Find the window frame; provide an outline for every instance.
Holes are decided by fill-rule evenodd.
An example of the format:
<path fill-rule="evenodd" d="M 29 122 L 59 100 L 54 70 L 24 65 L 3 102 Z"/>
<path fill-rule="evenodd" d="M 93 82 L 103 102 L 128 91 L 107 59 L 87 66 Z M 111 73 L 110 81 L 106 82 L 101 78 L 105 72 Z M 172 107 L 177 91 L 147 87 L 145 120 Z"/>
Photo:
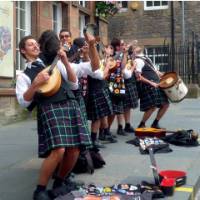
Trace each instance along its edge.
<path fill-rule="evenodd" d="M 17 74 L 24 70 L 25 66 L 25 61 L 20 54 L 18 45 L 22 37 L 21 38 L 20 32 L 23 31 L 24 31 L 24 36 L 32 34 L 31 33 L 31 2 L 29 1 L 16 1 L 16 26 L 15 30 L 16 34 L 16 54 L 15 59 L 16 67 L 15 65 L 16 74 Z M 25 13 L 25 21 L 24 28 L 25 29 L 21 28 L 20 20 L 21 21 L 20 13 L 22 13 L 19 11 L 24 11 Z M 20 3 L 23 2 L 25 3 L 25 7 L 24 9 L 19 7 L 19 3 Z"/>
<path fill-rule="evenodd" d="M 157 63 L 156 62 L 156 58 L 160 57 L 161 59 L 165 59 L 165 56 L 168 60 L 169 58 L 168 50 L 166 54 L 162 52 L 158 53 L 156 52 L 156 48 L 160 48 L 161 49 L 165 47 L 166 48 L 168 48 L 168 46 L 156 45 L 158 46 L 145 46 L 145 51 L 146 55 L 150 58 L 155 66 L 160 70 L 160 68 L 164 68 L 162 67 L 167 66 L 168 68 L 168 62 L 163 62 L 165 61 Z M 153 51 L 153 53 L 151 54 L 148 53 L 148 49 L 152 49 Z"/>
<path fill-rule="evenodd" d="M 119 13 L 120 12 L 127 12 L 128 10 L 128 1 L 126 1 L 127 3 L 127 7 L 122 7 L 122 2 L 126 2 L 124 1 L 119 1 L 117 2 L 119 6 L 120 5 Z"/>
<path fill-rule="evenodd" d="M 162 10 L 170 8 L 169 7 L 169 3 L 167 0 L 168 4 L 167 5 L 153 6 L 155 5 L 149 6 L 147 6 L 147 2 L 149 1 L 145 0 L 144 1 L 144 9 L 145 11 L 152 10 L 150 11 L 155 10 Z M 163 1 L 152 1 L 153 3 L 156 2 L 160 2 L 162 4 Z"/>
<path fill-rule="evenodd" d="M 59 33 L 62 28 L 62 4 L 60 3 L 54 2 L 52 5 L 52 28 L 58 35 Z M 55 12 L 57 12 L 56 15 L 56 21 L 54 18 L 54 6 L 55 6 L 57 11 Z M 56 23 L 56 29 L 54 26 Z"/>

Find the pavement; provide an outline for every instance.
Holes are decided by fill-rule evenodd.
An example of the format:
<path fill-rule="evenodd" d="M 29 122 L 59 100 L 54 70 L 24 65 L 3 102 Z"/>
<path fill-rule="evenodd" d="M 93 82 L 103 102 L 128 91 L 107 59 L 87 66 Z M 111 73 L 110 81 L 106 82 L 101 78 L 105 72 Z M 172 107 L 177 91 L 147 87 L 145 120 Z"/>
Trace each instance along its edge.
<path fill-rule="evenodd" d="M 31 119 L 17 123 L 0 127 L 0 200 L 31 200 L 33 191 L 37 182 L 39 170 L 42 160 L 37 158 L 37 144 L 36 121 Z M 110 185 L 121 183 L 139 183 L 143 180 L 153 182 L 153 178 L 152 171 L 150 167 L 150 159 L 148 155 L 141 155 L 137 147 L 126 143 L 126 141 L 133 139 L 134 134 L 130 134 L 127 136 L 118 136 L 118 143 L 112 144 L 107 144 L 105 149 L 101 149 L 101 153 L 107 163 L 104 168 L 96 170 L 94 174 L 86 174 L 76 175 L 75 179 L 82 180 L 86 183 L 93 183 L 97 185 L 112 186 Z M 200 175 L 199 171 L 200 167 L 200 146 L 196 147 L 178 147 L 173 145 L 169 145 L 174 152 L 155 154 L 158 167 L 161 170 L 171 169 L 176 170 L 183 170 L 187 172 L 187 180 L 186 185 L 176 189 L 174 196 L 163 198 L 167 200 L 200 200 L 200 192 L 198 191 L 200 184 Z M 176 104 L 171 104 L 168 112 L 161 122 L 161 126 L 165 127 L 172 130 L 180 129 L 193 129 L 199 133 L 200 133 L 199 123 L 200 121 L 200 99 L 186 99 L 181 102 Z M 142 115 L 142 113 L 137 109 L 132 112 L 131 122 L 135 128 L 138 125 Z M 117 125 L 115 121 L 112 127 L 112 133 L 116 132 Z M 152 117 L 149 123 L 149 126 L 154 118 Z"/>

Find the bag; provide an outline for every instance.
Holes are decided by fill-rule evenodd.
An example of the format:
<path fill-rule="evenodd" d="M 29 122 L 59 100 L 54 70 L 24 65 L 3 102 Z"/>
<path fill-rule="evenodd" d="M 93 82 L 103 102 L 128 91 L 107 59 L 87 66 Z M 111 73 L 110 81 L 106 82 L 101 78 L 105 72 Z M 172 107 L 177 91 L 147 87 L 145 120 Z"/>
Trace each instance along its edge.
<path fill-rule="evenodd" d="M 175 133 L 174 133 L 170 135 L 168 135 L 162 138 L 164 141 L 175 145 L 182 146 L 197 146 L 199 145 L 198 140 L 198 134 L 193 131 L 195 130 L 190 129 L 188 130 L 180 130 Z"/>
<path fill-rule="evenodd" d="M 92 174 L 94 173 L 94 169 L 102 168 L 104 164 L 105 165 L 106 164 L 100 153 L 98 148 L 90 148 L 92 149 L 82 150 L 81 151 L 79 157 L 76 164 L 75 165 L 72 171 L 75 173 L 79 174 L 80 173 L 88 173 Z"/>
<path fill-rule="evenodd" d="M 161 140 L 157 138 L 149 138 L 147 137 L 143 139 L 139 139 L 140 141 L 140 147 L 139 149 L 141 154 L 148 154 L 149 152 L 149 148 L 151 147 L 153 151 L 153 153 L 165 153 L 172 152 L 172 149 L 170 149 L 169 144 L 168 144 Z"/>

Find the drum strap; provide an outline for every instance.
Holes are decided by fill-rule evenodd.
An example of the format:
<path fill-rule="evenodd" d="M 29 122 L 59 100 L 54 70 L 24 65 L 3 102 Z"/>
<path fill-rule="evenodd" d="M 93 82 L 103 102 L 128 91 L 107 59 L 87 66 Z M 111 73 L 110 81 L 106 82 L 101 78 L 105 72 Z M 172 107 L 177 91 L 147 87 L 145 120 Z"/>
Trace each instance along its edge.
<path fill-rule="evenodd" d="M 141 57 L 142 56 L 136 56 L 136 58 L 138 58 L 142 59 L 145 63 L 146 64 L 154 71 L 159 78 L 160 80 L 160 77 L 158 75 L 153 63 L 151 60 L 150 58 L 149 60 L 149 58 L 145 56 Z"/>

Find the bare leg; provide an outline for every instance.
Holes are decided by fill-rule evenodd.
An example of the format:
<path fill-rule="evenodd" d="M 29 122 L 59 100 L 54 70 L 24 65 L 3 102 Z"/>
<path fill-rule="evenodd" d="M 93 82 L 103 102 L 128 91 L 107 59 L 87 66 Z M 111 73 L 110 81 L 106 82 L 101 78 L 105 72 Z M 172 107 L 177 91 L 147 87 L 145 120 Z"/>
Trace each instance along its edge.
<path fill-rule="evenodd" d="M 107 116 L 102 118 L 101 117 L 101 121 L 100 128 L 104 129 L 109 127 L 108 124 L 108 120 Z"/>
<path fill-rule="evenodd" d="M 100 118 L 99 120 L 93 121 L 91 124 L 91 132 L 97 133 L 100 127 Z"/>
<path fill-rule="evenodd" d="M 155 107 L 153 108 L 151 108 L 145 112 L 143 116 L 142 121 L 143 122 L 145 123 L 150 117 L 152 114 L 156 109 Z"/>
<path fill-rule="evenodd" d="M 43 185 L 46 186 L 58 164 L 60 163 L 63 158 L 64 152 L 65 152 L 65 148 L 58 148 L 54 150 L 53 149 L 50 155 L 43 161 L 40 172 L 39 179 L 39 185 Z"/>
<path fill-rule="evenodd" d="M 125 123 L 129 123 L 130 125 L 130 123 L 131 109 L 127 109 L 124 114 Z"/>
<path fill-rule="evenodd" d="M 75 148 L 66 148 L 66 150 L 62 161 L 60 165 L 60 167 L 58 173 L 58 177 L 64 179 L 66 175 L 68 175 L 71 171 L 75 165 L 77 161 L 80 151 L 78 147 L 73 147 Z"/>
<path fill-rule="evenodd" d="M 108 124 L 109 128 L 110 128 L 115 118 L 115 115 L 111 115 L 109 116 L 108 117 Z"/>
<path fill-rule="evenodd" d="M 169 104 L 166 104 L 162 106 L 158 111 L 156 118 L 158 121 L 161 119 L 168 109 L 169 108 Z"/>

